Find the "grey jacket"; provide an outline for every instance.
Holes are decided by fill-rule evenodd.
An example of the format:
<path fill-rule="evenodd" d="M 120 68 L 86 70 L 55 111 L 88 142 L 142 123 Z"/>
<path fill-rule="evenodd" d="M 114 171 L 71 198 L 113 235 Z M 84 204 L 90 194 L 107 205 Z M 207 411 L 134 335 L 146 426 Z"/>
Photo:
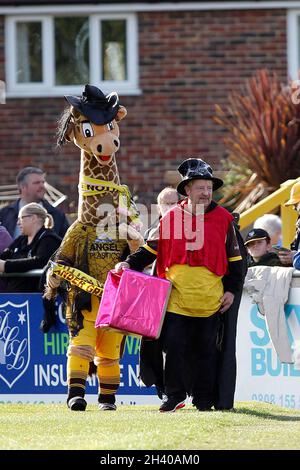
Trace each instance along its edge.
<path fill-rule="evenodd" d="M 245 282 L 244 287 L 253 301 L 253 303 L 257 303 L 258 308 L 260 313 L 265 316 L 266 323 L 269 334 L 275 350 L 279 358 L 282 363 L 294 363 L 291 346 L 289 340 L 287 326 L 284 309 L 284 306 L 288 299 L 291 280 L 294 269 L 288 267 L 266 266 L 249 267 Z"/>

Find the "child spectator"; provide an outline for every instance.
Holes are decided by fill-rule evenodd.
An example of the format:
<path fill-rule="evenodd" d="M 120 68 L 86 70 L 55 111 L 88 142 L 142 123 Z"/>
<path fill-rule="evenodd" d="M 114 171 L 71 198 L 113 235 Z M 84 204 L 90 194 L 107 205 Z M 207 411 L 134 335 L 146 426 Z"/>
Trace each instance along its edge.
<path fill-rule="evenodd" d="M 244 243 L 247 248 L 250 258 L 248 265 L 250 267 L 261 265 L 270 266 L 283 266 L 278 256 L 275 252 L 269 251 L 272 249 L 271 240 L 268 232 L 263 229 L 257 228 L 251 230 L 248 234 Z"/>

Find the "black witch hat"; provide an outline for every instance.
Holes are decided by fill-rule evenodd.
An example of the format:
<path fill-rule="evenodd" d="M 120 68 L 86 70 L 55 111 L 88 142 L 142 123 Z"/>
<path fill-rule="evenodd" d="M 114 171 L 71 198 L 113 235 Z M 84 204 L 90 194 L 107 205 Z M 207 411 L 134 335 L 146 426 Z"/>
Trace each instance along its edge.
<path fill-rule="evenodd" d="M 213 184 L 213 190 L 220 188 L 223 184 L 222 180 L 213 176 L 213 172 L 211 166 L 201 159 L 199 158 L 188 158 L 182 162 L 178 168 L 179 173 L 182 175 L 182 181 L 178 184 L 177 189 L 178 192 L 186 197 L 185 187 L 187 183 L 193 180 L 197 179 L 212 180 Z"/>
<path fill-rule="evenodd" d="M 94 86 L 86 84 L 81 97 L 69 95 L 65 96 L 65 98 L 68 102 L 72 106 L 92 122 L 99 125 L 103 125 L 112 121 L 117 115 L 119 107 L 119 99 L 116 91 L 106 96 L 105 96 L 101 90 Z"/>

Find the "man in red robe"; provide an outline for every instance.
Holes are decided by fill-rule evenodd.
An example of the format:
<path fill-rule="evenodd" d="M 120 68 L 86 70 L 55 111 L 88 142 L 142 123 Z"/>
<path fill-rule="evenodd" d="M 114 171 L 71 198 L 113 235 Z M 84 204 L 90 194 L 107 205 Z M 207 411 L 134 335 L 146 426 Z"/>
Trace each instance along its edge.
<path fill-rule="evenodd" d="M 194 405 L 199 411 L 210 410 L 213 404 L 217 370 L 217 341 L 220 318 L 233 304 L 235 293 L 240 291 L 243 280 L 242 269 L 242 260 L 233 224 L 233 217 L 227 210 L 217 205 L 212 199 L 213 191 L 222 186 L 223 181 L 213 176 L 212 168 L 200 158 L 188 158 L 177 168 L 183 178 L 176 190 L 186 198 L 163 216 L 160 222 L 159 232 L 146 242 L 136 253 L 132 254 L 123 262 L 116 264 L 117 271 L 128 268 L 140 271 L 157 258 L 157 275 L 172 281 L 172 290 L 160 339 L 165 356 L 164 381 L 164 399 L 160 408 L 160 412 L 172 412 L 184 407 L 187 393 L 192 395 Z"/>

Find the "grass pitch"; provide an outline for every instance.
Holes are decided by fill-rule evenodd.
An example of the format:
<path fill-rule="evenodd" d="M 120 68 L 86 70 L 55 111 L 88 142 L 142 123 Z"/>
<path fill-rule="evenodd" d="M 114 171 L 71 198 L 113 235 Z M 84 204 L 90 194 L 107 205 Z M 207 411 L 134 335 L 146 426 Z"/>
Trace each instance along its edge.
<path fill-rule="evenodd" d="M 95 405 L 88 405 L 86 412 L 70 412 L 65 405 L 57 404 L 43 405 L 1 404 L 0 423 L 0 449 L 13 450 L 117 450 L 206 450 L 287 449 L 291 450 L 300 449 L 300 411 L 282 408 L 264 403 L 237 403 L 236 412 L 198 412 L 190 405 L 174 413 L 159 413 L 156 406 L 119 406 L 117 412 L 100 412 Z"/>

